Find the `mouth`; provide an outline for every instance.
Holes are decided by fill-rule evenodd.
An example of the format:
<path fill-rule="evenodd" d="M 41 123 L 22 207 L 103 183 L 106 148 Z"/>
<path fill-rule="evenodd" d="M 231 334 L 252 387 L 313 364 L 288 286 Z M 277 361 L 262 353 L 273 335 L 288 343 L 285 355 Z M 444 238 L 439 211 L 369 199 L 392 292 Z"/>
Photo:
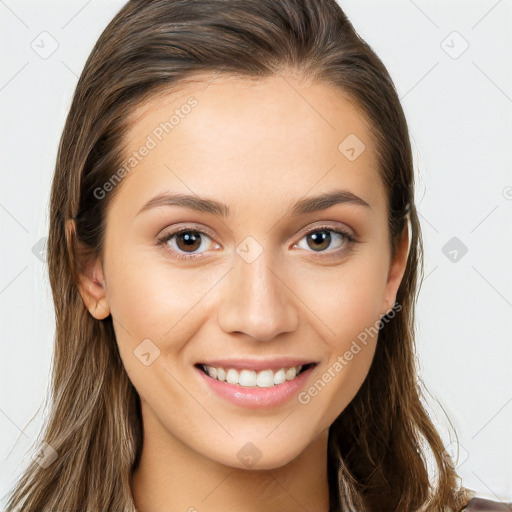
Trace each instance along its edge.
<path fill-rule="evenodd" d="M 315 362 L 303 363 L 305 364 L 291 365 L 278 364 L 274 365 L 268 364 L 266 368 L 260 364 L 260 369 L 252 369 L 256 366 L 245 363 L 245 365 L 225 363 L 223 365 L 217 364 L 197 363 L 195 366 L 211 379 L 240 388 L 269 388 L 278 387 L 288 382 L 293 381 L 301 375 L 319 364 Z"/>
<path fill-rule="evenodd" d="M 194 365 L 198 376 L 205 386 L 204 392 L 207 397 L 217 396 L 222 400 L 238 407 L 253 409 L 272 409 L 291 403 L 292 397 L 297 397 L 301 390 L 305 388 L 315 367 L 320 363 L 288 358 L 275 358 L 264 360 L 220 360 L 198 363 Z"/>

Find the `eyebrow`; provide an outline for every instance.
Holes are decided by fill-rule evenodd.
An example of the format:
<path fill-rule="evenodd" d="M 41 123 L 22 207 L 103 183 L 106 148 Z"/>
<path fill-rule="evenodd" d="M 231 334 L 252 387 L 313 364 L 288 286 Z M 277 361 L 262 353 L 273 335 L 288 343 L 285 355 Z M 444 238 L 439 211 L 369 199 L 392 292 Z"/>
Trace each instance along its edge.
<path fill-rule="evenodd" d="M 212 199 L 202 197 L 195 195 L 164 193 L 156 196 L 147 202 L 139 211 L 137 215 L 152 208 L 166 206 L 177 206 L 211 214 L 220 217 L 226 218 L 231 216 L 230 208 L 225 204 Z M 326 209 L 332 206 L 340 204 L 351 204 L 360 206 L 371 209 L 370 204 L 360 197 L 349 191 L 345 190 L 336 190 L 300 199 L 292 206 L 288 212 L 290 216 L 297 216 Z"/>

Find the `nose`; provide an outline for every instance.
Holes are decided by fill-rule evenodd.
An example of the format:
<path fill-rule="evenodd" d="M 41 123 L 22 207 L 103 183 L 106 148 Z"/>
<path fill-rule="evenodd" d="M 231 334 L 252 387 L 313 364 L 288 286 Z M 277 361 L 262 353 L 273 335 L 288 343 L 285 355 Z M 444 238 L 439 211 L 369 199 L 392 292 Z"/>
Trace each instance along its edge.
<path fill-rule="evenodd" d="M 299 316 L 296 304 L 298 299 L 293 292 L 293 286 L 287 274 L 271 267 L 272 263 L 264 251 L 255 261 L 248 263 L 241 258 L 237 258 L 233 268 L 226 277 L 219 299 L 218 320 L 220 328 L 229 333 L 243 333 L 255 340 L 268 341 L 283 333 L 295 331 L 298 325 Z"/>

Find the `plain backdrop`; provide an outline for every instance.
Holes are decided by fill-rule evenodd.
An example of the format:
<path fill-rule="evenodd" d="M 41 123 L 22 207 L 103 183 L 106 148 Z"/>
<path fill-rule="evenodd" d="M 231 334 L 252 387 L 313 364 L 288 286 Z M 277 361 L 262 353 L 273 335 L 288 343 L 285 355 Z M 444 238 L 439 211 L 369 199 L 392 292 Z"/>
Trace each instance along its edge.
<path fill-rule="evenodd" d="M 435 0 L 339 0 L 357 30 L 383 60 L 397 87 L 410 127 L 417 177 L 417 198 L 425 246 L 425 276 L 417 309 L 417 344 L 421 376 L 427 387 L 429 409 L 465 485 L 494 500 L 512 499 L 512 345 L 511 341 L 512 321 L 512 169 L 510 151 L 512 143 L 511 0 Z M 125 1 L 117 0 L 75 0 L 47 1 L 0 0 L 1 46 L 0 90 L 1 148 L 0 198 L 1 257 L 0 278 L 1 357 L 0 362 L 0 498 L 4 496 L 30 456 L 43 420 L 42 404 L 48 389 L 54 329 L 53 305 L 44 258 L 44 238 L 47 234 L 49 192 L 59 139 L 78 77 L 97 38 Z M 458 447 L 444 415 L 448 415 L 458 435 Z"/>

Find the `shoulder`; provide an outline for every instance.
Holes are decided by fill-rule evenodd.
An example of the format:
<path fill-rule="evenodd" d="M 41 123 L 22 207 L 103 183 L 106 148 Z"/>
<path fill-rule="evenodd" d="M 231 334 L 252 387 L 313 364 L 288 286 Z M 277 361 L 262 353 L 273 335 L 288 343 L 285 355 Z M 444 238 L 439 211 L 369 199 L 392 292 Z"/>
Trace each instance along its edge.
<path fill-rule="evenodd" d="M 478 497 L 474 497 L 458 512 L 512 512 L 512 503 L 506 502 L 495 501 Z"/>

